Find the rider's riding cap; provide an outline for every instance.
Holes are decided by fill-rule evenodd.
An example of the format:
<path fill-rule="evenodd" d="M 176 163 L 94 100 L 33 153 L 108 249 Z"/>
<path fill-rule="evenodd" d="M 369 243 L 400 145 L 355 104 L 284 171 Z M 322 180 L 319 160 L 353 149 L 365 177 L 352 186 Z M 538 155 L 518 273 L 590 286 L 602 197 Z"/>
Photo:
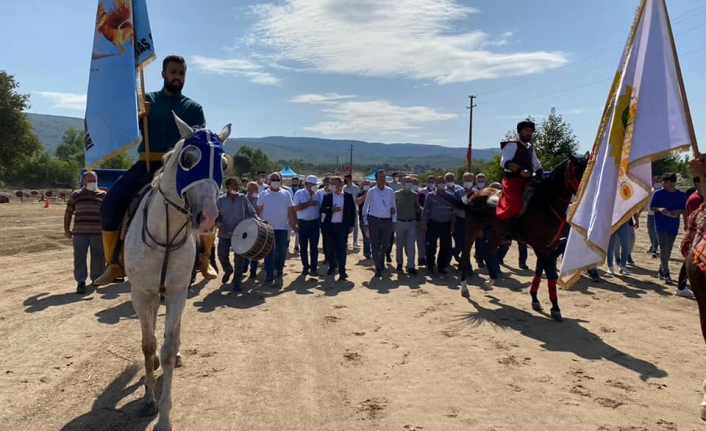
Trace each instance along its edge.
<path fill-rule="evenodd" d="M 526 121 L 522 121 L 517 124 L 517 130 L 518 134 L 522 130 L 526 128 L 531 128 L 534 133 L 535 129 L 535 123 L 531 121 L 525 120 Z"/>

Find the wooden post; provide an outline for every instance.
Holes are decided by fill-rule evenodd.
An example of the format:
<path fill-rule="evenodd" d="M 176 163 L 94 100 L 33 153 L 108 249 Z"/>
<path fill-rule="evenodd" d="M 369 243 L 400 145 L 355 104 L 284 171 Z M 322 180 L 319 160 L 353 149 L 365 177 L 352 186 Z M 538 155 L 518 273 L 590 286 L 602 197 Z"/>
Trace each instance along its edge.
<path fill-rule="evenodd" d="M 146 114 L 142 116 L 143 124 L 143 137 L 145 146 L 145 150 L 146 166 L 147 173 L 151 173 L 151 165 L 149 143 L 149 134 L 148 117 Z M 145 95 L 145 91 L 144 74 L 143 68 L 140 68 L 140 96 L 142 100 L 142 106 L 137 108 L 144 108 Z"/>

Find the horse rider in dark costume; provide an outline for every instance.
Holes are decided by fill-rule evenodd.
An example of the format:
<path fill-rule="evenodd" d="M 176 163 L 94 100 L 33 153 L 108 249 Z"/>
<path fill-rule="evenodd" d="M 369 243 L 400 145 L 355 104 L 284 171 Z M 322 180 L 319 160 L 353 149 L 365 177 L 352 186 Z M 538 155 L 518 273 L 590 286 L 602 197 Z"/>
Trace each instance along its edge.
<path fill-rule="evenodd" d="M 541 180 L 543 176 L 543 168 L 537 157 L 531 142 L 535 129 L 535 124 L 530 121 L 523 121 L 517 124 L 518 139 L 501 143 L 502 155 L 500 164 L 505 171 L 502 181 L 502 193 L 496 209 L 496 214 L 499 219 L 506 220 L 506 232 L 511 225 L 510 221 L 521 212 L 524 206 L 524 193 L 533 174 L 537 180 Z"/>
<path fill-rule="evenodd" d="M 145 151 L 143 124 L 140 120 L 140 131 L 143 138 L 138 148 L 139 160 L 117 180 L 107 194 L 101 206 L 102 236 L 105 257 L 108 264 L 103 275 L 94 281 L 97 286 L 106 285 L 125 275 L 122 259 L 120 235 L 122 220 L 132 200 L 141 189 L 152 181 L 155 171 L 162 167 L 162 158 L 166 152 L 170 151 L 180 139 L 180 134 L 173 116 L 172 111 L 189 125 L 196 128 L 205 128 L 206 124 L 202 106 L 196 102 L 182 94 L 186 72 L 186 62 L 181 56 L 168 56 L 163 60 L 162 75 L 165 83 L 160 91 L 145 94 L 145 113 L 147 117 L 149 136 L 149 155 Z M 200 236 L 201 248 L 199 259 L 199 269 L 205 278 L 214 279 L 217 275 L 211 267 L 209 260 L 216 235 L 214 231 Z"/>

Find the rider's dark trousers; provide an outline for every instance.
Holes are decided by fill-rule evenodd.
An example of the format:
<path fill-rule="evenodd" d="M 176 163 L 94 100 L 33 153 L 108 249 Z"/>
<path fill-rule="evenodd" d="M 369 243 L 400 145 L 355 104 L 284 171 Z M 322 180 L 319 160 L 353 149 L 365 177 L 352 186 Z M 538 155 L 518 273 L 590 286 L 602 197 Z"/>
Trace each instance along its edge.
<path fill-rule="evenodd" d="M 147 172 L 145 161 L 138 161 L 115 182 L 108 192 L 101 205 L 101 213 L 102 229 L 105 231 L 118 231 L 124 215 L 128 208 L 133 197 L 139 192 L 142 187 L 151 182 L 155 171 L 163 166 L 161 161 L 152 161 L 150 167 L 150 173 Z"/>

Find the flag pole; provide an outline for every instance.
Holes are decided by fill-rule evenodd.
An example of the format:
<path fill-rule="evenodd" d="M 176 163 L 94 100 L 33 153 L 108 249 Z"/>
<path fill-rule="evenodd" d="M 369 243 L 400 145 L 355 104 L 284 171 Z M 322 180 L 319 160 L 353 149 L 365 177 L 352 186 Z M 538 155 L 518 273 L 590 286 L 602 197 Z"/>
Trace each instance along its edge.
<path fill-rule="evenodd" d="M 698 147 L 696 135 L 691 114 L 683 78 L 682 72 L 672 29 L 671 22 L 666 4 L 666 0 L 662 0 L 662 3 L 667 23 L 667 28 L 669 33 L 672 50 L 674 57 L 676 73 L 680 89 L 680 93 L 685 112 L 693 156 L 698 159 L 700 156 L 700 152 Z M 703 192 L 706 192 L 706 176 L 702 175 L 700 178 L 700 183 L 697 187 L 702 196 L 706 196 Z"/>
<path fill-rule="evenodd" d="M 637 8 L 622 54 L 620 63 L 612 82 L 607 98 L 595 140 L 591 150 L 591 156 L 583 178 L 588 178 L 593 170 L 595 158 L 595 153 L 602 141 L 607 127 L 610 127 L 610 122 L 613 116 L 614 105 L 617 101 L 618 93 L 623 78 L 624 70 L 628 61 L 628 54 L 632 49 L 636 32 L 643 15 L 647 0 L 641 0 Z M 566 218 L 567 222 L 573 227 L 580 228 L 572 223 L 573 217 L 578 205 L 571 205 Z M 583 198 L 585 187 L 585 183 L 582 179 L 577 192 L 575 201 L 578 202 Z"/>
<path fill-rule="evenodd" d="M 146 163 L 146 169 L 147 173 L 151 173 L 151 164 L 149 144 L 149 135 L 148 116 L 146 114 L 142 116 L 143 124 L 143 134 Z M 142 102 L 142 107 L 144 110 L 145 95 L 144 68 L 140 67 L 139 71 L 140 75 L 140 95 Z"/>

